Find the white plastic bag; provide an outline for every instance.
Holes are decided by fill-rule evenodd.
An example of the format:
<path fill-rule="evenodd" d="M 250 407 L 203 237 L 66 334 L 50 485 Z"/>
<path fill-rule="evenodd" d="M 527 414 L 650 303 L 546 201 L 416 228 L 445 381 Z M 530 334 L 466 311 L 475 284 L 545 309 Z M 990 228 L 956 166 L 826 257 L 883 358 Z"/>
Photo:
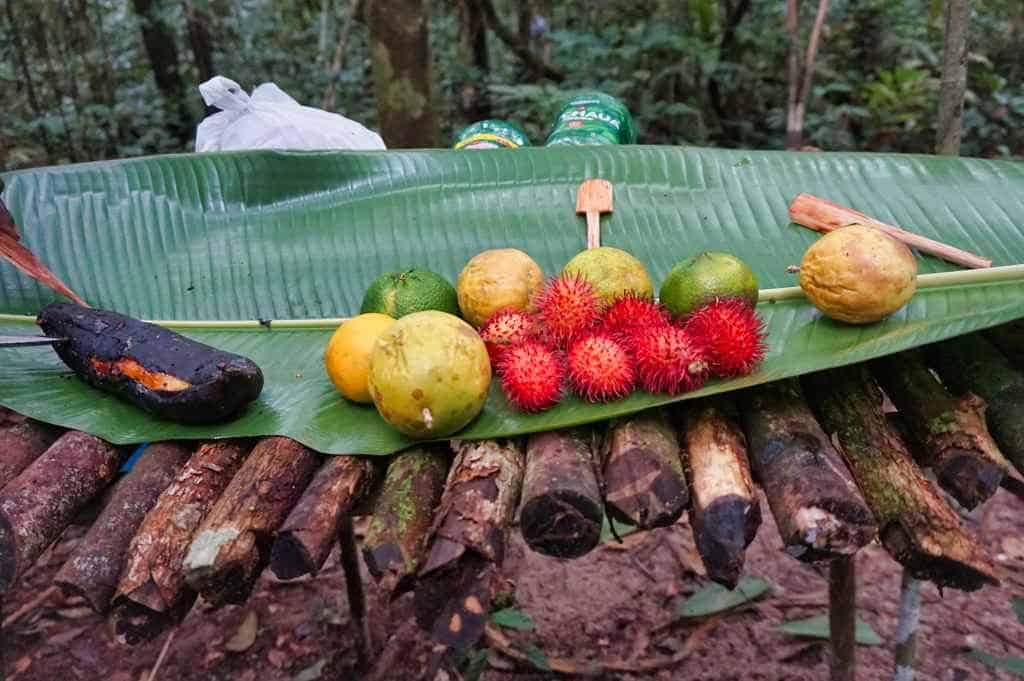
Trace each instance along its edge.
<path fill-rule="evenodd" d="M 340 115 L 301 105 L 273 83 L 263 83 L 253 90 L 251 97 L 235 82 L 222 76 L 216 76 L 198 86 L 205 102 L 222 110 L 204 119 L 197 128 L 196 152 L 251 149 L 325 150 L 330 149 L 371 150 L 386 148 L 380 136 L 358 123 Z"/>

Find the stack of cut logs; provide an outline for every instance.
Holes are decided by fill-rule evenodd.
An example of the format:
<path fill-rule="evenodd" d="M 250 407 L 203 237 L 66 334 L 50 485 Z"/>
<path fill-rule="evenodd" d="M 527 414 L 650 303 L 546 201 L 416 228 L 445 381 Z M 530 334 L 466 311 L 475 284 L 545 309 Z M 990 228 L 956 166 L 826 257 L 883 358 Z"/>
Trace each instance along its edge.
<path fill-rule="evenodd" d="M 973 509 L 1002 485 L 1018 485 L 1024 462 L 1024 331 L 1023 321 L 879 360 L 636 415 L 601 427 L 542 433 L 520 440 L 445 443 L 418 447 L 392 457 L 322 456 L 287 438 L 153 443 L 110 490 L 128 450 L 78 431 L 62 431 L 6 411 L 0 415 L 0 589 L 9 589 L 87 506 L 103 498 L 98 517 L 56 577 L 57 585 L 110 617 L 117 637 L 128 645 L 151 639 L 181 621 L 199 596 L 214 606 L 245 602 L 265 566 L 283 580 L 316 573 L 339 541 L 355 622 L 363 611 L 351 515 L 372 514 L 361 550 L 368 570 L 391 597 L 413 589 L 417 620 L 439 643 L 458 650 L 482 636 L 509 529 L 516 525 L 531 549 L 561 559 L 580 557 L 598 544 L 605 516 L 644 529 L 674 525 L 687 508 L 696 545 L 711 580 L 734 586 L 762 515 L 753 481 L 762 485 L 788 554 L 805 562 L 848 557 L 875 538 L 915 577 L 966 590 L 996 582 L 992 562 L 962 525 L 951 504 Z"/>

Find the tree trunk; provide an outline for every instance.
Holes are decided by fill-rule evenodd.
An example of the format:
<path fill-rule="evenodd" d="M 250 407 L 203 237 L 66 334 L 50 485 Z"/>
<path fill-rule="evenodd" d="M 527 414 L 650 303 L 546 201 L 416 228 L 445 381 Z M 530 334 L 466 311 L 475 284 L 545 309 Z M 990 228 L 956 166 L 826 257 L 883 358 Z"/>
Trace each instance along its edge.
<path fill-rule="evenodd" d="M 945 36 L 944 43 L 942 77 L 939 95 L 939 105 L 936 135 L 936 153 L 942 155 L 959 155 L 962 127 L 963 106 L 967 80 L 967 36 L 969 28 L 970 0 L 947 0 L 945 10 Z"/>
<path fill-rule="evenodd" d="M 438 124 L 433 89 L 432 63 L 428 37 L 428 21 L 424 0 L 373 0 L 368 7 L 369 38 L 380 129 L 383 138 L 389 148 L 430 148 L 438 146 Z"/>
<path fill-rule="evenodd" d="M 820 35 L 827 15 L 829 0 L 820 0 L 814 23 L 810 33 L 806 50 L 802 59 L 800 55 L 801 50 L 799 12 L 799 0 L 787 0 L 786 28 L 789 36 L 788 91 L 786 149 L 799 149 L 802 143 L 803 128 L 807 101 L 812 86 L 817 49 Z"/>
<path fill-rule="evenodd" d="M 165 101 L 165 109 L 169 117 L 168 130 L 184 145 L 192 136 L 192 121 L 186 105 L 186 96 L 184 83 L 180 73 L 180 66 L 173 29 L 160 18 L 161 0 L 131 0 L 137 16 L 146 53 L 150 62 L 156 84 Z"/>
<path fill-rule="evenodd" d="M 205 82 L 214 76 L 215 72 L 212 54 L 212 43 L 209 28 L 212 19 L 205 8 L 194 0 L 185 0 L 183 7 L 185 13 L 188 39 L 193 58 L 194 64 L 198 72 L 199 82 Z"/>
<path fill-rule="evenodd" d="M 13 54 L 25 88 L 27 100 L 35 118 L 41 118 L 44 112 L 28 66 L 28 55 L 21 37 L 20 23 L 16 20 L 13 8 L 14 0 L 5 0 L 4 7 L 9 31 L 8 35 L 13 49 Z M 43 146 L 49 161 L 52 155 L 50 137 L 45 127 L 40 127 L 40 134 Z"/>
<path fill-rule="evenodd" d="M 465 62 L 471 66 L 470 77 L 462 86 L 461 97 L 462 116 L 468 123 L 488 118 L 492 115 L 487 89 L 487 82 L 490 70 L 486 19 L 479 5 L 473 0 L 464 0 L 460 3 L 462 20 L 461 36 Z"/>

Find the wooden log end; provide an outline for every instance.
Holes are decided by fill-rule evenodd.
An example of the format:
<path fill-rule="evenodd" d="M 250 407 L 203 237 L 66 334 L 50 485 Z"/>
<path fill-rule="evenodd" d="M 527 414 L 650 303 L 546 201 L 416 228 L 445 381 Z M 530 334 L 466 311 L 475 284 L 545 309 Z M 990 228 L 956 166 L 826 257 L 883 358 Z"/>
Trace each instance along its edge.
<path fill-rule="evenodd" d="M 194 592 L 190 592 L 188 597 L 181 599 L 176 606 L 166 610 L 154 609 L 140 602 L 125 598 L 116 599 L 113 605 L 110 618 L 115 640 L 122 645 L 133 646 L 153 640 L 169 628 L 181 622 L 196 600 Z"/>
<path fill-rule="evenodd" d="M 270 569 L 278 579 L 285 580 L 297 579 L 308 574 L 315 575 L 321 567 L 311 556 L 306 544 L 293 531 L 282 531 L 277 536 L 271 551 L 270 562 Z"/>
<path fill-rule="evenodd" d="M 591 496 L 564 489 L 537 496 L 523 505 L 520 511 L 520 527 L 522 535 L 528 546 L 537 552 L 560 558 L 574 558 L 584 555 L 593 549 L 599 542 L 603 517 L 602 509 Z"/>
<path fill-rule="evenodd" d="M 950 492 L 964 508 L 971 510 L 991 497 L 1000 486 L 1005 474 L 1005 468 L 994 461 L 979 458 L 974 450 L 957 449 L 948 451 L 942 463 L 934 468 L 935 475 L 942 488 Z"/>
<path fill-rule="evenodd" d="M 973 591 L 987 585 L 999 585 L 999 580 L 991 565 L 987 560 L 973 552 L 961 557 L 954 557 L 943 551 L 941 546 L 923 546 L 911 538 L 903 527 L 897 523 L 892 523 L 882 529 L 880 535 L 881 541 L 889 552 L 915 579 L 932 581 L 941 588 L 948 587 L 966 591 Z"/>
<path fill-rule="evenodd" d="M 418 582 L 414 596 L 414 606 L 418 625 L 423 629 L 431 631 L 434 642 L 459 652 L 476 643 L 483 635 L 491 606 L 492 587 L 496 572 L 495 566 L 479 555 L 472 554 L 452 569 L 436 572 Z"/>
<path fill-rule="evenodd" d="M 789 519 L 792 527 L 792 533 L 783 537 L 785 553 L 804 562 L 815 562 L 829 560 L 841 556 L 852 555 L 875 538 L 877 530 L 873 517 L 860 500 L 856 499 L 847 502 L 834 499 L 817 506 L 804 506 L 795 511 Z"/>
<path fill-rule="evenodd" d="M 247 600 L 262 568 L 261 553 L 251 532 L 240 534 L 233 528 L 223 528 L 218 530 L 201 530 L 194 539 L 185 558 L 186 580 L 190 586 L 215 608 L 231 604 L 242 604 Z M 228 547 L 230 557 L 226 560 L 221 554 Z"/>
<path fill-rule="evenodd" d="M 761 521 L 760 507 L 756 500 L 736 495 L 726 495 L 715 499 L 700 515 L 695 514 L 693 520 L 694 539 L 709 578 L 731 589 L 737 584 L 743 568 L 746 548 L 753 539 Z"/>

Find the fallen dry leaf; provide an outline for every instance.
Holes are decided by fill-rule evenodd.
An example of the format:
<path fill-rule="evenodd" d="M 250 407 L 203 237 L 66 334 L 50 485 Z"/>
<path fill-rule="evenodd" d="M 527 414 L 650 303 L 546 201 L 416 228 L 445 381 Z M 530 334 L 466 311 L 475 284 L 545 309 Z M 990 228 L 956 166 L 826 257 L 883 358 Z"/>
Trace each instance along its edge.
<path fill-rule="evenodd" d="M 224 645 L 225 649 L 232 652 L 243 652 L 249 649 L 254 643 L 256 639 L 259 626 L 258 617 L 255 611 L 249 611 L 233 635 Z"/>
<path fill-rule="evenodd" d="M 15 662 L 14 667 L 14 673 L 19 674 L 25 672 L 32 664 L 33 661 L 30 655 L 24 655 Z"/>

